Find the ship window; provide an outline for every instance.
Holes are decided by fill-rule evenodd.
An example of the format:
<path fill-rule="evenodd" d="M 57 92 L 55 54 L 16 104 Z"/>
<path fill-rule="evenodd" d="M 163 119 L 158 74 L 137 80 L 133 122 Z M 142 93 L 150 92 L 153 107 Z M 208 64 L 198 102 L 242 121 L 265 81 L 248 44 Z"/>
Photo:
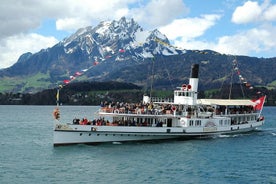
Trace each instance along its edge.
<path fill-rule="evenodd" d="M 189 126 L 193 126 L 193 120 L 190 120 L 189 122 Z"/>
<path fill-rule="evenodd" d="M 195 125 L 197 126 L 201 126 L 201 121 L 199 120 L 195 120 Z"/>

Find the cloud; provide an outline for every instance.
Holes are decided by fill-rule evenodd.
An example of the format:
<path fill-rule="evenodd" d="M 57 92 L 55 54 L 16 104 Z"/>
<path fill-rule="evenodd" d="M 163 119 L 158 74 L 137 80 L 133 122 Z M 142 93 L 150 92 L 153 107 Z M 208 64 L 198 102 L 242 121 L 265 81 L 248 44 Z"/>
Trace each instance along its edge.
<path fill-rule="evenodd" d="M 191 18 L 177 19 L 175 20 L 171 23 L 163 27 L 161 27 L 158 29 L 170 39 L 173 40 L 181 39 L 183 41 L 187 41 L 201 36 L 210 28 L 215 25 L 216 21 L 218 21 L 221 17 L 221 15 L 215 14 L 211 14 L 207 15 L 203 15 L 200 17 Z"/>
<path fill-rule="evenodd" d="M 218 42 L 214 48 L 216 51 L 228 54 L 249 55 L 252 53 L 260 53 L 270 51 L 272 57 L 274 53 L 275 55 L 276 49 L 276 39 L 275 34 L 276 28 L 271 25 L 267 26 L 266 26 L 259 28 L 254 28 L 244 31 L 241 32 L 237 34 L 229 36 L 224 36 L 220 38 L 219 38 Z"/>
<path fill-rule="evenodd" d="M 262 3 L 264 4 L 259 5 L 258 2 L 249 1 L 245 2 L 242 6 L 238 6 L 235 10 L 232 15 L 232 22 L 238 24 L 245 24 L 253 22 L 270 21 L 276 21 L 276 5 L 272 5 L 271 6 L 270 1 L 266 0 Z"/>
<path fill-rule="evenodd" d="M 258 4 L 258 2 L 247 1 L 243 6 L 241 6 L 237 7 L 232 16 L 232 22 L 239 24 L 241 24 L 256 21 L 258 20 L 262 12 L 261 8 Z"/>
<path fill-rule="evenodd" d="M 174 1 L 168 0 L 153 0 L 148 3 L 149 4 L 142 5 L 137 8 L 131 9 L 130 10 L 128 15 L 132 17 L 138 22 L 140 22 L 146 26 L 144 27 L 150 28 L 154 28 L 158 27 L 163 26 L 169 23 L 177 17 L 181 16 L 185 16 L 189 11 L 189 10 L 185 5 L 182 0 L 172 0 Z"/>
<path fill-rule="evenodd" d="M 220 53 L 226 54 L 239 55 L 253 55 L 257 53 L 263 54 L 264 53 L 269 54 L 265 57 L 275 57 L 276 49 L 276 36 L 275 38 L 276 27 L 272 25 L 267 25 L 257 28 L 253 28 L 248 30 L 242 31 L 236 34 L 223 36 L 218 38 L 214 41 L 209 41 L 197 39 L 192 39 L 188 40 L 184 39 L 175 41 L 175 43 L 178 47 L 186 49 L 197 49 L 201 50 L 208 49 L 216 51 Z"/>
<path fill-rule="evenodd" d="M 81 28 L 82 27 L 87 27 L 85 26 L 89 25 L 89 21 L 83 19 L 77 18 L 65 18 L 63 19 L 58 19 L 56 22 L 56 28 L 57 30 L 61 30 L 74 31 L 76 29 L 76 25 L 78 25 L 77 27 Z"/>
<path fill-rule="evenodd" d="M 34 53 L 37 52 L 43 48 L 51 47 L 59 41 L 54 38 L 55 37 L 45 37 L 37 34 L 31 33 L 33 34 L 19 34 L 15 36 L 11 36 L 6 39 L 2 42 L 0 44 L 0 48 L 1 52 L 0 57 L 0 68 L 6 68 L 10 66 L 16 62 L 18 60 L 19 56 L 26 52 L 30 52 Z"/>
<path fill-rule="evenodd" d="M 272 21 L 276 21 L 276 5 L 272 5 L 274 6 L 271 6 L 267 9 L 268 10 L 263 13 L 265 20 Z"/>

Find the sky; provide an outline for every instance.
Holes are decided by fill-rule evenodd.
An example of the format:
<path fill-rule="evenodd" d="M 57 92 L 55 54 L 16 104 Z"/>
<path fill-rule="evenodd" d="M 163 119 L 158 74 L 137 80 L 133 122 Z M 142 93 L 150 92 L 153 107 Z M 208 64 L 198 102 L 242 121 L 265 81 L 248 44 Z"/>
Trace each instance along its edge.
<path fill-rule="evenodd" d="M 157 29 L 167 36 L 172 45 L 185 49 L 203 50 L 208 49 L 216 51 L 225 54 L 242 55 L 267 58 L 272 57 L 276 57 L 276 0 L 99 0 L 49 0 L 45 1 L 35 0 L 1 0 L 0 9 L 0 69 L 9 67 L 16 63 L 21 54 L 28 52 L 35 53 L 41 50 L 53 46 L 72 34 L 80 28 L 97 25 L 102 21 L 118 20 L 123 16 L 129 19 L 133 18 L 145 30 L 151 31 Z"/>

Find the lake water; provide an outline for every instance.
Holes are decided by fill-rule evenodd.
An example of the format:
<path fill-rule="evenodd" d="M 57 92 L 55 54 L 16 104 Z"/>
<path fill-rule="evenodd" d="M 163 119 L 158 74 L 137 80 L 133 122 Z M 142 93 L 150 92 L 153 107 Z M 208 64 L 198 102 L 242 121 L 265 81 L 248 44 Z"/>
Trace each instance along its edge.
<path fill-rule="evenodd" d="M 56 183 L 60 184 L 77 183 L 110 183 L 114 184 L 145 183 L 155 183 L 159 184 L 166 183 L 208 183 L 212 184 L 233 183 L 254 183 L 259 184 L 276 183 L 276 107 L 265 107 L 263 113 L 266 119 L 265 125 L 258 131 L 246 134 L 213 138 L 181 141 L 170 141 L 139 143 L 106 143 L 95 146 L 81 145 L 58 147 L 52 147 L 53 131 L 53 120 L 52 113 L 54 106 L 0 106 L 1 117 L 0 122 L 0 184 L 15 183 Z M 86 117 L 91 119 L 98 107 L 63 106 L 60 111 L 63 121 L 71 122 L 74 117 Z"/>

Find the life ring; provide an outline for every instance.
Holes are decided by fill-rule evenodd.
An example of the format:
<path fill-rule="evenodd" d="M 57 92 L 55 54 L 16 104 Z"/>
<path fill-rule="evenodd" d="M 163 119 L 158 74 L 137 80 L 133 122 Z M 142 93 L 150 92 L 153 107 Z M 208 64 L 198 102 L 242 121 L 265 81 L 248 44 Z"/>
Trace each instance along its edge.
<path fill-rule="evenodd" d="M 176 107 L 174 106 L 172 106 L 171 109 L 172 111 L 176 111 Z"/>
<path fill-rule="evenodd" d="M 120 112 L 118 111 L 120 110 L 116 109 L 115 108 L 114 113 L 118 114 Z"/>
<path fill-rule="evenodd" d="M 187 85 L 186 84 L 182 84 L 182 90 L 184 91 L 186 89 Z"/>
<path fill-rule="evenodd" d="M 97 128 L 93 127 L 92 126 L 91 131 L 97 131 Z"/>

